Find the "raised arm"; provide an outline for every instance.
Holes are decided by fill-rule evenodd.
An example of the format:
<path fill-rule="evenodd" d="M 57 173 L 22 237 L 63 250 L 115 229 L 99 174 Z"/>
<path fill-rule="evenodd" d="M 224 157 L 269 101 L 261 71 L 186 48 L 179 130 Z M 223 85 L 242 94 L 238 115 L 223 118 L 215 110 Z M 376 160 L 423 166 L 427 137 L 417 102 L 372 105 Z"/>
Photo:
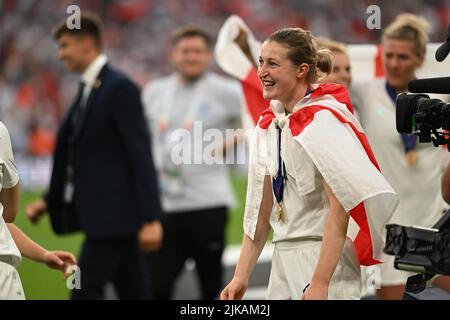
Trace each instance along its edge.
<path fill-rule="evenodd" d="M 257 68 L 257 64 L 252 55 L 248 41 L 248 36 L 247 32 L 243 29 L 241 28 L 238 35 L 235 39 L 234 41 L 241 49 L 247 58 L 252 64 L 255 68 L 256 69 Z"/>
<path fill-rule="evenodd" d="M 320 300 L 327 299 L 328 295 L 328 287 L 342 253 L 346 238 L 349 219 L 349 214 L 345 211 L 328 185 L 324 182 L 324 187 L 329 203 L 330 208 L 325 227 L 319 259 L 309 287 L 306 291 L 303 298 L 306 300 Z"/>
<path fill-rule="evenodd" d="M 225 287 L 220 296 L 221 300 L 241 300 L 248 286 L 248 282 L 251 274 L 266 242 L 270 228 L 270 217 L 273 206 L 273 202 L 271 178 L 267 175 L 264 180 L 263 194 L 255 233 L 254 240 L 251 239 L 244 233 L 240 256 L 236 267 L 234 276 L 230 283 Z"/>

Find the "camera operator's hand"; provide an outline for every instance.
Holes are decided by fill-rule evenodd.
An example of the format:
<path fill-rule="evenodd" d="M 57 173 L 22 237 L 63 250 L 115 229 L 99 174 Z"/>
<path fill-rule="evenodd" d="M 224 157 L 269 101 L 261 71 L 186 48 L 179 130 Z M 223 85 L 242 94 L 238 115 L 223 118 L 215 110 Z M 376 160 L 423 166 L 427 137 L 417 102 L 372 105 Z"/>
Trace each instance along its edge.
<path fill-rule="evenodd" d="M 432 285 L 448 291 L 450 292 L 450 276 L 438 275 L 440 276 L 438 276 L 432 280 Z"/>
<path fill-rule="evenodd" d="M 450 163 L 449 163 L 446 168 L 443 175 L 442 174 L 441 183 L 441 190 L 443 199 L 449 204 L 450 204 Z"/>

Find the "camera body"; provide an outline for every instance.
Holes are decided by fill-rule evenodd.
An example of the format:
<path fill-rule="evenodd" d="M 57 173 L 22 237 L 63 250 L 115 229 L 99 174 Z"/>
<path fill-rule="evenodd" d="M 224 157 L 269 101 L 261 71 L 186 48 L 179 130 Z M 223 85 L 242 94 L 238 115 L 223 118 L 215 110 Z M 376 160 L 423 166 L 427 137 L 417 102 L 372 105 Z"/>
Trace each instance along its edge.
<path fill-rule="evenodd" d="M 403 297 L 404 300 L 424 300 L 429 299 L 450 300 L 450 292 L 437 288 L 427 288 L 427 281 L 431 279 L 437 274 L 444 275 L 450 275 L 450 210 L 448 210 L 436 224 L 431 228 L 425 228 L 416 226 L 408 227 L 392 224 L 386 226 L 387 231 L 386 242 L 384 253 L 395 256 L 394 265 L 396 269 L 419 273 L 408 278 Z"/>
<path fill-rule="evenodd" d="M 413 134 L 418 135 L 420 143 L 427 143 L 432 142 L 435 147 L 446 144 L 450 152 L 450 141 L 448 135 L 450 128 L 450 105 L 438 99 L 431 99 L 427 94 L 408 94 L 404 93 L 397 96 L 396 109 L 396 126 L 399 133 Z"/>
<path fill-rule="evenodd" d="M 385 254 L 395 255 L 394 267 L 397 269 L 421 273 L 433 276 L 437 274 L 450 275 L 450 210 L 448 210 L 432 228 L 424 228 L 419 226 L 407 227 L 394 224 L 390 224 L 386 226 L 387 231 L 386 244 L 384 250 Z"/>

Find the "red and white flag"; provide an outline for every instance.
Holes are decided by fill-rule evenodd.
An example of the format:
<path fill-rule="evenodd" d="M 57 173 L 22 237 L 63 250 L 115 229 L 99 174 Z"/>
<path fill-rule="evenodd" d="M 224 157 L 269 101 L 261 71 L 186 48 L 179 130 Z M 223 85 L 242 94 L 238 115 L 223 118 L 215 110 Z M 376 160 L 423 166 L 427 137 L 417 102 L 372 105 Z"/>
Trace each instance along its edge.
<path fill-rule="evenodd" d="M 358 257 L 361 265 L 369 266 L 380 262 L 384 245 L 384 231 L 385 225 L 393 213 L 398 203 L 397 194 L 381 174 L 377 163 L 363 130 L 354 116 L 351 112 L 351 104 L 347 91 L 342 85 L 332 84 L 313 85 L 313 91 L 298 103 L 293 112 L 287 117 L 285 126 L 289 126 L 290 132 L 294 140 L 298 142 L 307 153 L 345 210 L 356 223 L 359 229 L 354 241 Z M 278 113 L 284 114 L 284 109 L 278 101 L 272 101 L 270 107 L 261 115 L 255 134 L 267 140 L 256 139 L 258 145 L 271 145 L 274 141 L 266 141 L 273 135 L 263 132 L 275 127 L 271 124 L 276 120 Z M 249 237 L 253 237 L 257 211 L 254 203 L 247 203 L 244 221 L 244 230 Z M 247 201 L 253 202 L 260 190 L 254 186 L 255 182 L 264 178 L 262 177 L 252 178 L 248 191 L 253 194 L 247 194 Z M 251 169 L 256 165 L 250 163 L 250 175 L 264 175 L 266 172 Z M 271 167 L 278 167 L 269 163 L 269 172 Z M 277 161 L 275 156 L 269 162 Z"/>

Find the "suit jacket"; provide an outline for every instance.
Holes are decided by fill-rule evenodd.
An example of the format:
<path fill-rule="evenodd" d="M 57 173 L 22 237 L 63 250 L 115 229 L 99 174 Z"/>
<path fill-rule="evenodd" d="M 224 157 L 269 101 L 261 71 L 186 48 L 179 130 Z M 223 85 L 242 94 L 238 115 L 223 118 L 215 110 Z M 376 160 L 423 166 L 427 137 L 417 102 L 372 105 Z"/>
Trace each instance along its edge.
<path fill-rule="evenodd" d="M 89 238 L 106 238 L 135 235 L 143 223 L 159 219 L 161 211 L 157 178 L 152 159 L 149 134 L 144 116 L 139 89 L 127 76 L 105 65 L 101 71 L 85 105 L 79 124 L 75 128 L 71 120 L 77 107 L 76 102 L 68 112 L 58 132 L 51 180 L 46 199 L 52 225 L 56 233 L 66 233 L 82 229 Z M 72 152 L 74 192 L 71 204 L 64 201 L 64 189 L 69 158 L 68 153 Z"/>

